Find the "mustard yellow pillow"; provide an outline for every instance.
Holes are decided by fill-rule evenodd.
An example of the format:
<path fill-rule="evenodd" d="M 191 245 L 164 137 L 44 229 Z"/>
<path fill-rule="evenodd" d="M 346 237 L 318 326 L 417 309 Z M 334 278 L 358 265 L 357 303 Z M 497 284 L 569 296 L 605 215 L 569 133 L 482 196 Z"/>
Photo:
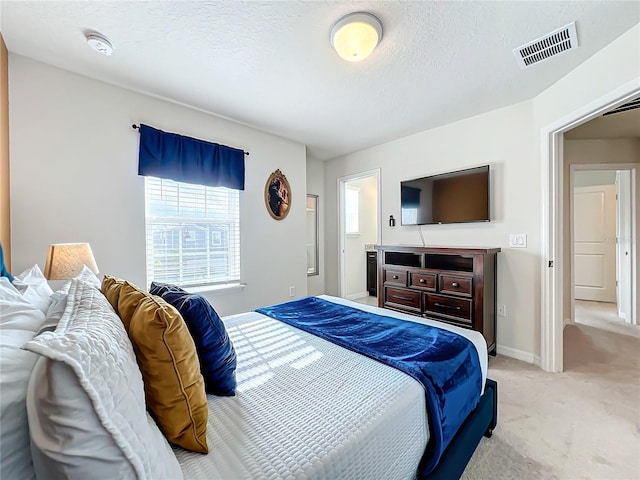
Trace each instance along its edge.
<path fill-rule="evenodd" d="M 147 405 L 162 431 L 170 442 L 192 451 L 208 454 L 206 435 L 208 408 L 203 377 L 200 372 L 200 366 L 193 340 L 184 321 L 176 309 L 160 298 L 147 294 L 139 302 L 131 318 L 128 332 L 143 376 Z M 122 298 L 131 286 L 126 284 L 122 288 L 119 306 L 122 308 Z"/>
<path fill-rule="evenodd" d="M 129 331 L 131 319 L 136 309 L 141 301 L 150 294 L 142 290 L 135 285 L 127 281 L 124 281 L 120 289 L 120 293 L 118 299 L 118 307 L 116 310 L 122 321 L 127 332 Z"/>
<path fill-rule="evenodd" d="M 118 302 L 121 290 L 125 280 L 112 276 L 108 275 L 104 275 L 101 286 L 101 290 L 104 295 L 107 299 L 113 308 L 116 313 L 118 313 Z"/>

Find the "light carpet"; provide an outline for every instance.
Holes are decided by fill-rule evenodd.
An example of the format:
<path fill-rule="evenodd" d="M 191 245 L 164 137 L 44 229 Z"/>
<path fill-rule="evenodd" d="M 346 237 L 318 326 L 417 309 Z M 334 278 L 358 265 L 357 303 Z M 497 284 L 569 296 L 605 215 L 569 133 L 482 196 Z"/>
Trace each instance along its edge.
<path fill-rule="evenodd" d="M 634 336 L 640 339 L 640 326 L 628 324 L 623 320 L 618 317 L 617 307 L 615 303 L 575 300 L 575 322 L 581 324 L 621 334 Z"/>
<path fill-rule="evenodd" d="M 557 374 L 547 373 L 535 366 L 502 356 L 490 359 L 488 376 L 498 382 L 499 401 L 498 408 L 498 425 L 491 439 L 483 438 L 462 477 L 466 480 L 513 479 L 567 479 L 640 480 L 640 339 L 606 331 L 583 325 L 568 325 L 564 332 L 565 372 Z"/>

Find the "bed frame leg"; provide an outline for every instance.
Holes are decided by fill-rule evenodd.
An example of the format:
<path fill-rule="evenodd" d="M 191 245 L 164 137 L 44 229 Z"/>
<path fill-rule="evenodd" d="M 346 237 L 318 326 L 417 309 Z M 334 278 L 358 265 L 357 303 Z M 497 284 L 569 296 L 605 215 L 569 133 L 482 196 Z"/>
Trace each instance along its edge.
<path fill-rule="evenodd" d="M 497 382 L 487 378 L 486 388 L 491 388 L 493 391 L 493 413 L 491 421 L 484 435 L 487 438 L 491 438 L 494 430 L 497 425 L 498 411 L 497 413 L 498 399 L 498 387 Z"/>

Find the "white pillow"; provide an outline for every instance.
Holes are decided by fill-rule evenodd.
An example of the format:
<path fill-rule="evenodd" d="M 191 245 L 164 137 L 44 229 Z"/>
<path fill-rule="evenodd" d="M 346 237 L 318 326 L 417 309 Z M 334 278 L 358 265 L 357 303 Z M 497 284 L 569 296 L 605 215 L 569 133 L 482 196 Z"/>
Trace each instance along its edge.
<path fill-rule="evenodd" d="M 53 292 L 37 264 L 18 275 L 14 276 L 13 285 L 22 293 L 23 297 L 46 314 L 50 302 L 49 298 Z"/>
<path fill-rule="evenodd" d="M 27 384 L 33 367 L 38 358 L 36 354 L 21 349 L 22 345 L 32 339 L 45 321 L 45 316 L 41 311 L 29 303 L 5 277 L 0 277 L 0 430 L 0 479 L 31 479 L 35 478 L 29 445 L 29 431 L 26 407 Z"/>
<path fill-rule="evenodd" d="M 38 478 L 63 478 L 71 479 L 101 478 L 182 479 L 182 473 L 176 458 L 167 441 L 146 411 L 143 381 L 131 343 L 121 321 L 101 292 L 86 282 L 75 279 L 71 282 L 66 308 L 55 331 L 42 333 L 23 347 L 50 359 L 34 372 L 27 400 L 34 464 Z M 92 435 L 93 439 L 89 446 L 87 438 Z M 73 404 L 68 403 L 71 397 L 76 398 Z M 60 362 L 65 366 L 52 366 Z M 86 456 L 89 449 L 92 456 Z"/>
<path fill-rule="evenodd" d="M 0 299 L 7 301 L 12 301 L 16 299 L 22 302 L 26 302 L 22 295 L 7 277 L 0 276 Z"/>

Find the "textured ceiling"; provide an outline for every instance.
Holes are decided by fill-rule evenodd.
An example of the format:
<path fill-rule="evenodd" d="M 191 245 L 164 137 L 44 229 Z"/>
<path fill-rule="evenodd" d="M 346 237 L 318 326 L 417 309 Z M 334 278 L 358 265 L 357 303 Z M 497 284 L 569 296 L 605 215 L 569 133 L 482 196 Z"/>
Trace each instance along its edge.
<path fill-rule="evenodd" d="M 349 1 L 139 1 L 1 1 L 0 27 L 9 51 L 111 83 L 183 103 L 307 145 L 312 156 L 327 159 L 534 97 L 640 21 L 640 2 L 632 1 L 489 1 Z M 369 59 L 353 64 L 340 59 L 329 44 L 331 25 L 347 13 L 367 10 L 380 18 L 384 26 L 383 40 Z M 571 22 L 576 20 L 580 46 L 523 71 L 517 66 L 511 50 Z M 82 32 L 96 30 L 110 38 L 116 50 L 110 58 L 99 55 L 86 46 Z"/>

